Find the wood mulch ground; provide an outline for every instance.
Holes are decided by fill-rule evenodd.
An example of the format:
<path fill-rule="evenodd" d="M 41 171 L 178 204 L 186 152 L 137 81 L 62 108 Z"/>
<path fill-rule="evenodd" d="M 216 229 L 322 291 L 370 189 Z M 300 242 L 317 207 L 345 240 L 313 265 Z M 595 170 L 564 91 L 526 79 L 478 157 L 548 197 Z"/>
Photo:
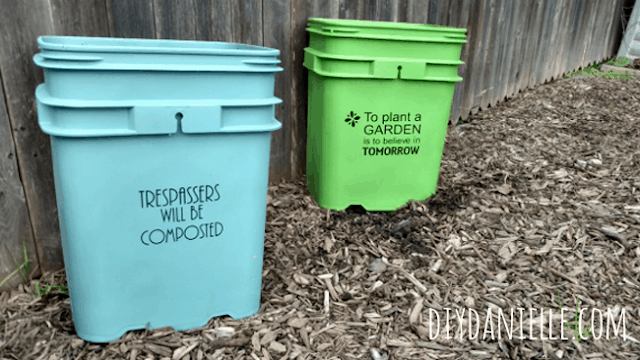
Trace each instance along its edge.
<path fill-rule="evenodd" d="M 301 183 L 272 186 L 269 193 L 263 284 L 262 307 L 258 314 L 248 319 L 213 318 L 205 328 L 176 333 L 169 329 L 137 330 L 110 344 L 89 344 L 75 336 L 67 295 L 53 293 L 41 298 L 34 295 L 34 283 L 0 295 L 0 359 L 376 359 L 638 359 L 640 319 L 640 80 L 590 78 L 556 81 L 522 93 L 518 97 L 473 116 L 470 121 L 450 129 L 445 148 L 438 193 L 425 202 L 414 202 L 390 213 L 368 213 L 363 210 L 329 211 L 318 207 Z M 587 339 L 575 339 L 572 324 L 577 301 L 584 311 L 581 327 Z M 65 283 L 62 271 L 38 281 L 49 284 Z M 606 334 L 607 319 L 615 320 L 619 332 Z M 505 332 L 512 308 L 515 312 L 512 336 Z M 596 317 L 594 336 L 587 329 L 593 312 Z M 445 309 L 451 309 L 447 337 Z M 593 308 L 603 313 L 602 326 Z M 469 323 L 470 308 L 479 318 L 471 317 L 471 333 Z M 604 329 L 600 339 L 593 338 Z"/>

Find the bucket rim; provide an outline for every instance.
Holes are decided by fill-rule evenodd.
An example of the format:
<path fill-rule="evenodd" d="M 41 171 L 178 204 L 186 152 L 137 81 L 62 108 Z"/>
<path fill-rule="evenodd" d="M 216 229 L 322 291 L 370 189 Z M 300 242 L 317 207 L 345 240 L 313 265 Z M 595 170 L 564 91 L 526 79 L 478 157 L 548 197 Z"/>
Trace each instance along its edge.
<path fill-rule="evenodd" d="M 363 28 L 384 28 L 392 30 L 415 30 L 432 31 L 448 33 L 467 34 L 467 28 L 460 28 L 430 24 L 406 23 L 400 22 L 365 20 L 343 19 L 317 18 L 309 18 L 308 23 L 318 23 L 324 25 L 341 26 L 345 26 Z"/>
<path fill-rule="evenodd" d="M 280 55 L 280 50 L 260 46 L 237 43 L 194 40 L 143 39 L 139 38 L 93 37 L 66 36 L 47 35 L 38 37 L 39 48 L 44 51 L 80 52 L 87 53 L 137 53 L 175 55 L 236 55 L 272 57 Z"/>

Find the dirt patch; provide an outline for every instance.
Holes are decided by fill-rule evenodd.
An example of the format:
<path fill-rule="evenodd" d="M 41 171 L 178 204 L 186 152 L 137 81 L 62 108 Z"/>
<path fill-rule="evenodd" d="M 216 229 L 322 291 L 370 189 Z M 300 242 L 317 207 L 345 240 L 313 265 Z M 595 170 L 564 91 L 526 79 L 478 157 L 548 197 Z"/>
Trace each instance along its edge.
<path fill-rule="evenodd" d="M 562 80 L 534 88 L 503 104 L 475 115 L 470 122 L 451 129 L 446 142 L 437 194 L 426 201 L 411 203 L 392 213 L 370 213 L 358 207 L 338 212 L 319 208 L 301 183 L 269 187 L 262 300 L 260 313 L 248 319 L 213 318 L 205 328 L 176 333 L 168 329 L 132 331 L 116 342 L 102 345 L 84 343 L 74 333 L 67 295 L 53 295 L 38 299 L 31 286 L 0 294 L 0 357 L 7 359 L 369 359 L 458 359 L 462 358 L 527 359 L 638 359 L 640 244 L 640 80 L 617 80 L 590 78 Z M 627 338 L 610 333 L 611 339 L 576 339 L 561 318 L 573 320 L 577 300 L 584 311 L 583 330 L 590 324 L 592 310 L 609 311 L 617 322 L 623 313 Z M 469 340 L 468 316 L 460 325 L 455 310 L 474 309 L 481 319 L 479 338 Z M 503 324 L 499 339 L 497 309 L 506 314 L 515 308 L 514 331 L 510 339 Z M 488 308 L 493 313 L 494 338 L 483 338 Z M 435 311 L 441 315 L 439 335 L 432 340 L 428 328 L 437 325 L 428 316 Z M 65 282 L 62 271 L 39 281 L 54 284 Z M 445 308 L 451 309 L 450 337 L 445 333 Z M 540 322 L 543 326 L 543 337 L 559 337 L 562 329 L 566 339 L 540 340 Z M 518 307 L 526 310 L 521 322 Z"/>

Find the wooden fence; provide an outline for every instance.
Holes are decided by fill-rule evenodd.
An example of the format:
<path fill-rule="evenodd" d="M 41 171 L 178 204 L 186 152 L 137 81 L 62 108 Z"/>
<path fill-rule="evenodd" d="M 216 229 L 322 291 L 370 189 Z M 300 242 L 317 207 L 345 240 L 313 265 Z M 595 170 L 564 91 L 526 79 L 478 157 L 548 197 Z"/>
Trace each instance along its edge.
<path fill-rule="evenodd" d="M 302 66 L 303 50 L 308 40 L 305 25 L 309 17 L 324 17 L 436 24 L 468 28 L 468 43 L 463 47 L 462 60 L 466 63 L 458 69 L 464 81 L 456 85 L 451 118 L 455 120 L 514 96 L 521 90 L 545 82 L 579 68 L 612 56 L 617 49 L 621 35 L 621 8 L 633 4 L 633 0 L 30 0 L 0 0 L 0 159 L 0 281 L 16 269 L 14 260 L 23 265 L 22 249 L 26 246 L 33 274 L 62 268 L 63 264 L 48 136 L 41 132 L 37 124 L 34 92 L 36 85 L 43 81 L 42 71 L 33 64 L 32 57 L 38 51 L 36 40 L 39 35 L 68 35 L 210 40 L 246 43 L 280 49 L 284 71 L 276 76 L 276 95 L 284 101 L 276 110 L 276 116 L 283 124 L 283 128 L 273 134 L 270 180 L 293 179 L 303 174 L 305 166 L 307 73 Z M 21 279 L 15 274 L 5 286 L 12 286 Z"/>

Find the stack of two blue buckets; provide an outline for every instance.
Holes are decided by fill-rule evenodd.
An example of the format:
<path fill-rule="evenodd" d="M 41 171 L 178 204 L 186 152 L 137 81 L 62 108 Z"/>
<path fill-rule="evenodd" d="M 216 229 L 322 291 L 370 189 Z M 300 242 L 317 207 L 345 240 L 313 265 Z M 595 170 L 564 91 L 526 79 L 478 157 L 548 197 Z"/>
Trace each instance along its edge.
<path fill-rule="evenodd" d="M 128 330 L 172 326 L 178 331 L 204 326 L 211 317 L 228 314 L 235 318 L 250 316 L 259 310 L 260 302 L 271 133 L 282 126 L 274 117 L 274 106 L 282 101 L 274 96 L 274 74 L 280 70 L 277 50 L 238 44 L 186 41 L 64 37 L 41 37 L 35 63 L 44 69 L 45 82 L 36 89 L 40 128 L 51 137 L 52 157 L 65 264 L 76 331 L 81 338 L 94 342 L 106 342 L 118 339 Z"/>

